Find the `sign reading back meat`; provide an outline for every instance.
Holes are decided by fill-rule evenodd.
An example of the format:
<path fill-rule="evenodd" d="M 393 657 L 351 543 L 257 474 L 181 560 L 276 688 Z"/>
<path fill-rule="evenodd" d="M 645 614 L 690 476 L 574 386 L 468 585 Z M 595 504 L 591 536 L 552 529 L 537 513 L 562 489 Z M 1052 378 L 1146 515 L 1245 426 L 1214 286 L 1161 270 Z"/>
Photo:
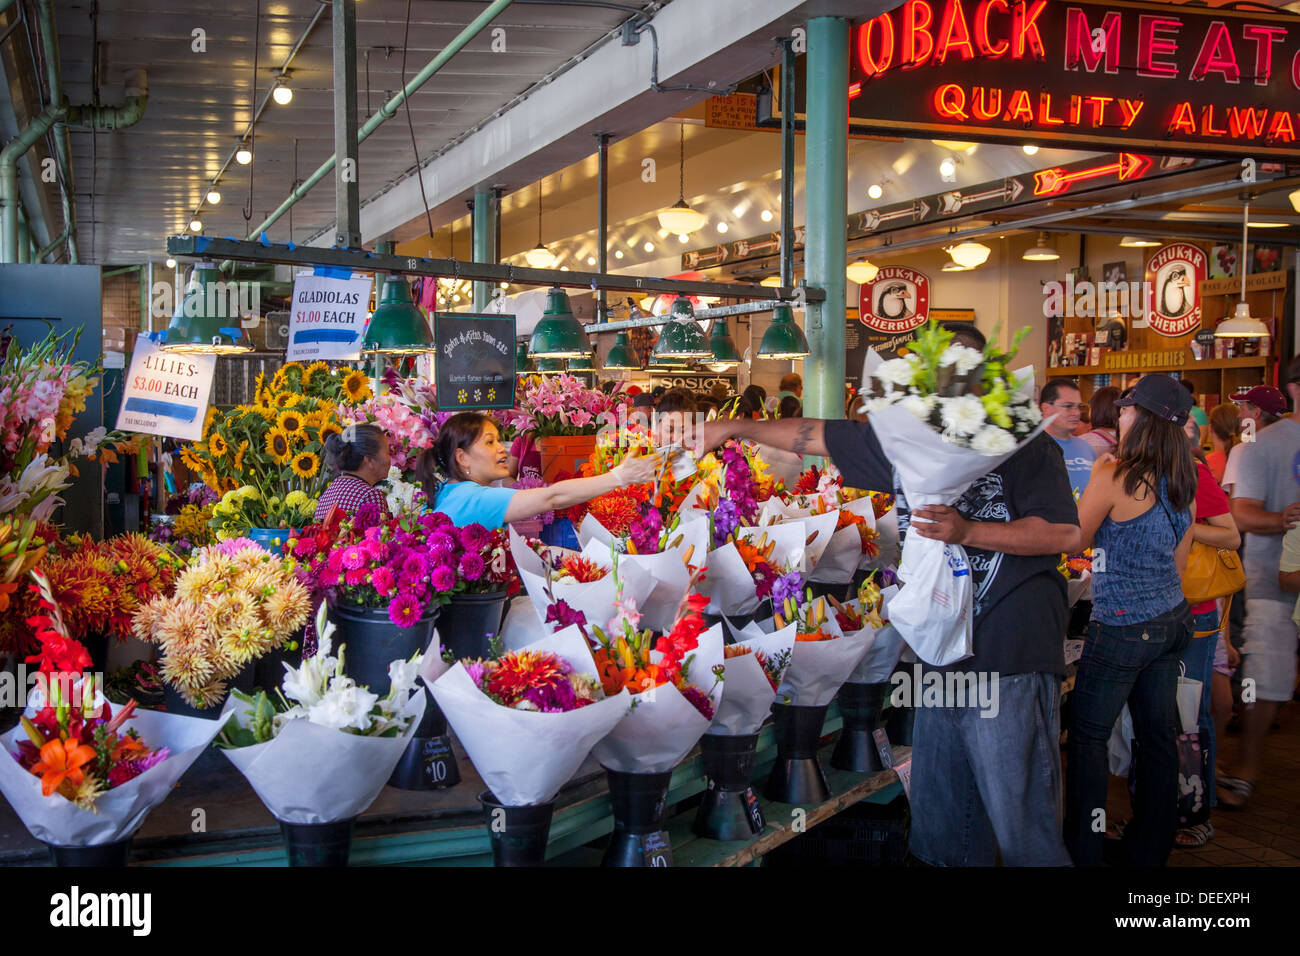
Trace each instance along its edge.
<path fill-rule="evenodd" d="M 959 139 L 1139 149 L 1178 154 L 1250 155 L 1262 158 L 1299 158 L 1300 20 L 1293 16 L 1155 3 L 1099 2 L 1092 0 L 908 0 L 904 4 L 855 27 L 851 34 L 849 108 L 853 126 L 886 133 L 903 131 Z"/>

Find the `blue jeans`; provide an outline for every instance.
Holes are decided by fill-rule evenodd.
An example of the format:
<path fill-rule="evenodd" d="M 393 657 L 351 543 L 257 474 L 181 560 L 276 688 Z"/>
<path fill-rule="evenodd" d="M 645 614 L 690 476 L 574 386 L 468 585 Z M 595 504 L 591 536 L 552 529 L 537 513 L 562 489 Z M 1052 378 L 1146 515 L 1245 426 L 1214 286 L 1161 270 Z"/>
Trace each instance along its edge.
<path fill-rule="evenodd" d="M 1007 866 L 1069 866 L 1070 860 L 1061 837 L 1061 772 L 1059 754 L 1060 678 L 1055 674 L 1027 673 L 998 678 L 998 709 L 995 716 L 987 716 L 977 707 L 917 707 L 915 720 L 911 786 L 911 853 L 924 862 L 940 866 L 993 866 L 997 850 Z"/>
<path fill-rule="evenodd" d="M 1126 700 L 1129 704 L 1140 755 L 1137 761 L 1133 817 L 1124 834 L 1129 862 L 1139 866 L 1163 866 L 1172 848 L 1177 821 L 1178 769 L 1176 739 L 1180 731 L 1176 700 L 1180 656 L 1190 640 L 1191 615 L 1185 602 L 1173 610 L 1148 621 L 1122 625 L 1093 622 L 1078 665 L 1069 738 L 1066 789 L 1065 840 L 1076 866 L 1100 866 L 1105 833 L 1096 810 L 1106 808 L 1108 785 L 1107 741 Z"/>
<path fill-rule="evenodd" d="M 1211 808 L 1216 805 L 1215 776 L 1215 767 L 1217 744 L 1211 708 L 1213 667 L 1218 638 L 1218 633 L 1191 640 L 1181 657 L 1187 678 L 1202 681 L 1198 729 L 1208 735 L 1208 772 L 1205 784 L 1207 804 Z M 1193 627 L 1196 632 L 1208 631 L 1218 626 L 1219 616 L 1217 610 L 1193 616 Z"/>

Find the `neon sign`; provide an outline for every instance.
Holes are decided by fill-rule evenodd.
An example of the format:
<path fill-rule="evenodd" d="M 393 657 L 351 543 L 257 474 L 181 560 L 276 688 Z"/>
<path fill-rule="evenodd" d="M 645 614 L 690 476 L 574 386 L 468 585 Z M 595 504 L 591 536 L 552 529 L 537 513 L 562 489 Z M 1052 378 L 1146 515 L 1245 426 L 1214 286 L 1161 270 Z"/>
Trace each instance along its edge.
<path fill-rule="evenodd" d="M 1122 153 L 1115 161 L 1088 168 L 1069 171 L 1059 167 L 1040 171 L 1035 174 L 1035 185 L 1034 192 L 1035 196 L 1055 195 L 1065 192 L 1076 182 L 1107 177 L 1113 173 L 1120 182 L 1141 177 L 1152 164 L 1149 157 L 1127 153 Z"/>
<path fill-rule="evenodd" d="M 1141 143 L 1144 151 L 1300 157 L 1296 139 L 1300 121 L 1300 23 L 1295 17 L 1230 10 L 1093 0 L 908 0 L 902 5 L 855 27 L 850 50 L 850 112 L 853 128 L 893 134 L 905 130 L 968 139 L 1056 141 L 1078 145 Z"/>

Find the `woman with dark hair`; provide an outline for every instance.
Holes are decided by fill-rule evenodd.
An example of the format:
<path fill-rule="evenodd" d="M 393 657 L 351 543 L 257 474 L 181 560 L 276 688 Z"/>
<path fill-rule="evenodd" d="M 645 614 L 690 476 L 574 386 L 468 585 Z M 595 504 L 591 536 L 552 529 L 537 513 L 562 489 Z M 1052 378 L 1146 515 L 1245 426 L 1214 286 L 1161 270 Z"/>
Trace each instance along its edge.
<path fill-rule="evenodd" d="M 501 443 L 498 427 L 488 416 L 474 412 L 464 412 L 451 416 L 440 428 L 433 447 L 425 451 L 418 462 L 417 473 L 434 510 L 447 514 L 458 527 L 477 523 L 494 530 L 507 523 L 525 520 L 551 510 L 567 508 L 617 489 L 654 480 L 661 462 L 658 455 L 627 458 L 607 474 L 558 482 L 546 487 L 521 490 L 491 486 L 493 482 L 508 477 L 508 448 Z"/>
<path fill-rule="evenodd" d="M 1183 430 L 1191 405 L 1190 395 L 1168 375 L 1152 374 L 1142 378 L 1129 396 L 1120 398 L 1116 455 L 1106 454 L 1096 462 L 1078 507 L 1083 548 L 1095 547 L 1091 624 L 1076 676 L 1067 763 L 1065 838 L 1076 866 L 1095 866 L 1101 863 L 1104 834 L 1095 830 L 1095 810 L 1105 807 L 1108 787 L 1107 741 L 1126 701 L 1130 706 L 1137 743 L 1134 819 L 1122 832 L 1128 859 L 1133 865 L 1163 866 L 1173 845 L 1177 823 L 1179 717 L 1175 700 L 1181 655 L 1191 639 L 1191 614 L 1180 585 L 1192 539 L 1197 479 L 1195 463 Z"/>
<path fill-rule="evenodd" d="M 318 500 L 315 518 L 317 522 L 324 520 L 334 508 L 352 516 L 364 504 L 377 504 L 384 513 L 388 511 L 384 493 L 374 486 L 388 476 L 390 464 L 388 437 L 382 429 L 371 424 L 348 425 L 340 434 L 329 434 L 324 444 L 325 463 L 327 468 L 337 473 Z"/>
<path fill-rule="evenodd" d="M 1209 415 L 1212 450 L 1206 457 L 1209 468 L 1216 481 L 1222 484 L 1228 457 L 1233 447 L 1240 443 L 1242 426 L 1239 407 L 1234 402 L 1226 402 L 1214 407 Z"/>
<path fill-rule="evenodd" d="M 753 410 L 752 417 L 757 418 L 765 417 L 767 393 L 763 387 L 756 384 L 751 384 L 743 391 L 742 396 Z"/>
<path fill-rule="evenodd" d="M 1095 390 L 1089 401 L 1091 429 L 1081 436 L 1093 449 L 1098 456 L 1114 451 L 1116 440 L 1116 430 L 1118 410 L 1115 404 L 1120 395 L 1120 390 L 1112 386 L 1105 386 Z"/>

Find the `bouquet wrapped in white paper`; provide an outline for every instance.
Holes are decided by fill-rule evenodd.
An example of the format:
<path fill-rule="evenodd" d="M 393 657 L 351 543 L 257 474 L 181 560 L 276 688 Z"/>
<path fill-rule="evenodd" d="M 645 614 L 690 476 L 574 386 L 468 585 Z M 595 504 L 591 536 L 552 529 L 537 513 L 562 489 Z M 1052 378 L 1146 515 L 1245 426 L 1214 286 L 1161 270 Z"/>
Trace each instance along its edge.
<path fill-rule="evenodd" d="M 884 393 L 867 401 L 865 407 L 885 455 L 897 471 L 911 511 L 926 505 L 954 505 L 975 480 L 996 468 L 1041 430 L 1039 411 L 1024 383 L 1005 370 L 1025 332 L 1018 334 L 1011 352 L 1005 354 L 991 347 L 981 351 L 951 344 L 953 335 L 933 322 L 920 331 L 909 355 L 880 363 L 870 375 Z M 891 620 L 920 658 L 936 666 L 953 663 L 973 654 L 971 571 L 964 548 L 911 533 L 904 543 L 898 574 L 903 586 L 891 606 Z"/>
<path fill-rule="evenodd" d="M 769 715 L 784 673 L 790 662 L 796 636 L 790 627 L 779 632 L 746 638 L 743 642 L 724 647 L 726 669 L 721 701 L 707 734 L 723 736 L 742 736 L 757 733 Z"/>
<path fill-rule="evenodd" d="M 577 627 L 569 627 L 494 662 L 457 662 L 432 684 L 430 690 L 478 772 L 498 801 L 507 806 L 548 804 L 589 755 L 593 746 L 624 718 L 632 700 L 626 690 L 608 698 L 601 692 L 597 669 L 587 642 Z M 571 685 L 561 700 L 555 689 Z M 515 700 L 508 707 L 500 700 Z M 485 691 L 496 692 L 496 701 Z"/>
<path fill-rule="evenodd" d="M 579 553 L 548 548 L 552 561 L 549 566 L 512 528 L 510 532 L 510 544 L 518 572 L 538 618 L 546 622 L 548 610 L 561 602 L 573 612 L 581 613 L 589 623 L 605 619 L 614 603 L 617 588 L 612 556 L 608 547 L 593 540 Z M 656 582 L 644 567 L 635 566 L 620 570 L 618 580 L 622 582 L 625 594 L 640 605 L 653 591 Z"/>

